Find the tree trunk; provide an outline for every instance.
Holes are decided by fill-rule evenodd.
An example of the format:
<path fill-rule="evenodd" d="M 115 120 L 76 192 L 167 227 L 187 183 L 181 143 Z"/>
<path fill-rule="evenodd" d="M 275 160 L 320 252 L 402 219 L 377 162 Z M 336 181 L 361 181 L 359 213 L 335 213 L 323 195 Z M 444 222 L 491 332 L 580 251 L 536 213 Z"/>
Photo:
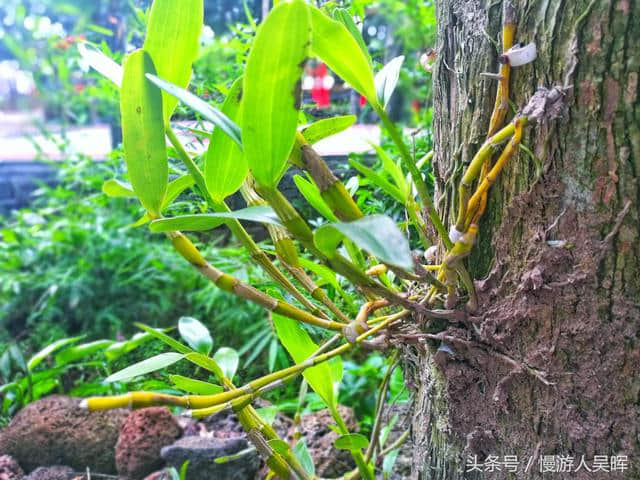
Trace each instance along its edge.
<path fill-rule="evenodd" d="M 640 0 L 513 0 L 517 13 L 516 43 L 536 42 L 539 57 L 534 63 L 512 69 L 510 95 L 514 109 L 522 109 L 538 87 L 569 86 L 564 101 L 567 110 L 562 118 L 526 127 L 522 149 L 514 156 L 492 188 L 476 246 L 467 264 L 476 281 L 480 304 L 478 325 L 469 328 L 449 327 L 450 347 L 434 353 L 423 347 L 412 349 L 416 398 L 413 421 L 414 479 L 541 478 L 540 465 L 554 455 L 573 456 L 573 472 L 583 459 L 592 470 L 605 455 L 608 470 L 612 455 L 628 462 L 616 475 L 595 472 L 555 473 L 556 478 L 640 478 L 640 244 L 639 240 L 640 170 L 640 106 L 638 100 L 638 75 L 640 68 Z M 434 73 L 434 136 L 438 210 L 453 224 L 457 202 L 456 188 L 467 165 L 485 139 L 498 83 L 479 74 L 498 71 L 502 0 L 437 0 L 438 31 L 437 58 Z M 487 473 L 469 472 L 473 455 L 484 470 L 489 454 L 503 462 L 508 455 L 518 456 L 518 471 Z M 552 385 L 547 385 L 536 371 L 544 372 Z"/>

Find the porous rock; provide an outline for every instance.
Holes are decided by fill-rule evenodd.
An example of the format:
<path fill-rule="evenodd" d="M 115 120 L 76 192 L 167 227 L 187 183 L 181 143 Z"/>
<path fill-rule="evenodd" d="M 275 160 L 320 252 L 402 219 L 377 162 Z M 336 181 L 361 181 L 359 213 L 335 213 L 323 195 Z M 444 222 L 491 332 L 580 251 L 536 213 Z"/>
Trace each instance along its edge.
<path fill-rule="evenodd" d="M 14 458 L 8 455 L 0 455 L 0 480 L 21 480 L 24 476 L 24 472 L 20 466 Z"/>
<path fill-rule="evenodd" d="M 0 433 L 0 453 L 11 455 L 27 473 L 41 466 L 66 465 L 78 471 L 84 471 L 87 467 L 92 471 L 108 474 L 116 473 L 114 449 L 120 428 L 128 414 L 126 410 L 116 410 L 93 412 L 78 407 L 81 400 L 65 396 L 53 395 L 29 404 L 16 415 L 8 427 Z"/>
<path fill-rule="evenodd" d="M 316 474 L 321 477 L 337 477 L 356 467 L 349 451 L 336 449 L 333 445 L 339 435 L 328 427 L 335 424 L 329 410 L 325 409 L 302 416 L 299 428 L 314 461 Z M 354 432 L 358 429 L 353 410 L 347 407 L 339 406 L 339 410 L 350 432 Z M 295 429 L 291 429 L 289 433 L 290 438 L 294 435 Z"/>
<path fill-rule="evenodd" d="M 216 463 L 215 458 L 232 455 L 248 448 L 247 439 L 239 437 L 221 438 L 194 436 L 188 436 L 180 439 L 171 445 L 163 448 L 161 452 L 162 458 L 170 465 L 178 469 L 187 461 L 189 461 L 186 476 L 189 480 L 207 480 L 214 479 L 237 480 L 253 480 L 260 466 L 260 458 L 255 451 L 249 452 L 237 459 L 221 463 Z"/>
<path fill-rule="evenodd" d="M 160 453 L 162 447 L 170 444 L 182 434 L 182 429 L 167 408 L 161 407 L 152 407 L 138 410 L 133 412 L 128 416 L 121 429 L 115 449 L 116 466 L 119 474 L 132 480 L 141 479 L 147 475 L 163 467 L 163 463 Z"/>

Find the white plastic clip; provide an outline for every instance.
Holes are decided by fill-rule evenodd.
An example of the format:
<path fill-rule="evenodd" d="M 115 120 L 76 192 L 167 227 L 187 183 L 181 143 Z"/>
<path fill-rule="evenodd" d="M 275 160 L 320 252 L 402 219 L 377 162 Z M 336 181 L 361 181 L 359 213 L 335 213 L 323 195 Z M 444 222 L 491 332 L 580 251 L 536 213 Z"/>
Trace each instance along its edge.
<path fill-rule="evenodd" d="M 533 62 L 537 57 L 537 51 L 535 43 L 532 42 L 524 46 L 516 45 L 503 54 L 502 59 L 503 63 L 508 63 L 512 67 L 518 67 Z"/>
<path fill-rule="evenodd" d="M 464 233 L 457 230 L 455 225 L 450 226 L 449 234 L 449 238 L 453 244 L 457 242 L 463 238 Z"/>

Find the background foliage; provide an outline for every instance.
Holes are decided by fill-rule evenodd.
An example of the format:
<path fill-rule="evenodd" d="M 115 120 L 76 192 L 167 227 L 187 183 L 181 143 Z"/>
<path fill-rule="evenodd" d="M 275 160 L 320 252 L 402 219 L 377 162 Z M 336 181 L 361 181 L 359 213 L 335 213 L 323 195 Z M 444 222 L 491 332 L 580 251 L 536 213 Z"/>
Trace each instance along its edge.
<path fill-rule="evenodd" d="M 32 206 L 0 220 L 0 379 L 4 421 L 22 405 L 54 390 L 80 395 L 115 393 L 127 388 L 170 389 L 168 373 L 191 373 L 177 367 L 156 374 L 141 383 L 107 387 L 97 380 L 122 367 L 164 351 L 159 341 L 148 341 L 123 356 L 109 359 L 104 348 L 85 349 L 80 357 L 70 362 L 49 355 L 33 372 L 25 366 L 30 357 L 47 345 L 82 333 L 84 337 L 68 344 L 65 349 L 93 342 L 127 341 L 135 332 L 133 321 L 159 327 L 173 327 L 181 316 L 197 317 L 211 330 L 215 345 L 235 348 L 241 355 L 239 378 L 247 379 L 290 363 L 264 310 L 213 288 L 168 248 L 162 238 L 131 226 L 141 216 L 136 201 L 108 198 L 100 192 L 104 180 L 123 177 L 121 152 L 117 150 L 104 163 L 72 154 L 57 166 L 60 181 L 55 187 L 42 186 L 36 193 Z M 74 44 L 86 39 L 118 61 L 135 45 L 141 45 L 149 1 L 117 0 L 94 2 L 49 0 L 37 1 L 8 0 L 0 8 L 0 58 L 16 58 L 22 69 L 31 72 L 47 118 L 61 124 L 111 123 L 117 141 L 119 126 L 116 88 L 83 65 Z M 385 0 L 381 2 L 359 1 L 346 5 L 363 20 L 363 35 L 378 67 L 401 53 L 407 57 L 391 107 L 392 114 L 410 126 L 430 125 L 428 76 L 419 66 L 419 56 L 432 44 L 435 34 L 434 8 L 429 2 Z M 261 1 L 211 0 L 205 2 L 205 28 L 191 86 L 193 92 L 217 104 L 246 61 L 247 47 L 255 32 L 254 22 L 260 19 Z M 340 403 L 354 407 L 365 431 L 371 425 L 375 391 L 385 371 L 383 356 L 373 354 L 366 359 L 346 359 Z M 244 251 L 219 232 L 199 236 L 199 245 L 215 265 L 253 285 L 268 289 L 271 281 L 250 260 Z M 351 169 L 344 180 L 365 214 L 385 212 L 402 222 L 403 206 L 381 193 L 377 185 Z M 285 411 L 296 412 L 298 384 L 271 393 L 268 397 Z M 431 148 L 430 130 L 424 127 L 414 137 L 414 156 L 419 159 Z M 391 398 L 406 399 L 400 368 L 392 375 Z M 170 213 L 186 212 L 191 198 L 178 198 Z M 314 393 L 307 393 L 306 409 L 322 408 L 322 403 Z M 383 175 L 380 159 L 360 158 Z M 395 158 L 394 146 L 385 140 L 382 147 Z M 327 288 L 334 301 L 341 301 L 335 289 Z M 309 120 L 317 111 L 308 108 Z M 177 113 L 187 114 L 180 105 Z M 348 109 L 348 104 L 333 111 Z"/>

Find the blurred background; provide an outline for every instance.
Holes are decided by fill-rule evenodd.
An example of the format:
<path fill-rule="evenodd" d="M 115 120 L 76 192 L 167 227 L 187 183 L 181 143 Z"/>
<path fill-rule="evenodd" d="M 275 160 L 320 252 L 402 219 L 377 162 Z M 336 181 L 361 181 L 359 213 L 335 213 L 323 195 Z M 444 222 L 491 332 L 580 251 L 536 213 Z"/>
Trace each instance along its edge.
<path fill-rule="evenodd" d="M 81 334 L 86 341 L 113 342 L 131 337 L 135 320 L 156 326 L 173 326 L 185 314 L 199 319 L 212 329 L 216 343 L 239 350 L 246 378 L 289 364 L 286 353 L 279 345 L 265 312 L 211 287 L 168 249 L 160 236 L 152 236 L 147 229 L 133 227 L 142 214 L 139 204 L 126 198 L 107 198 L 100 190 L 105 179 L 126 179 L 120 147 L 118 89 L 84 64 L 76 46 L 86 41 L 121 64 L 124 54 L 142 45 L 150 0 L 2 0 L 0 14 L 0 384 L 18 375 L 17 354 L 25 357 L 55 341 Z M 431 77 L 428 62 L 436 31 L 434 6 L 427 0 L 355 0 L 351 2 L 330 2 L 324 6 L 346 8 L 355 18 L 373 58 L 376 71 L 395 56 L 405 55 L 400 81 L 389 107 L 392 117 L 402 124 L 416 160 L 431 150 Z M 305 121 L 310 122 L 326 116 L 354 113 L 358 124 L 318 146 L 350 190 L 365 213 L 385 212 L 401 220 L 403 208 L 348 166 L 348 158 L 356 158 L 385 175 L 369 142 L 380 145 L 393 157 L 395 148 L 382 136 L 368 104 L 323 65 L 312 60 L 307 63 L 303 84 Z M 213 104 L 220 103 L 232 81 L 240 75 L 256 26 L 272 6 L 268 0 L 205 0 L 205 25 L 190 90 Z M 223 230 L 199 238 L 213 264 L 260 287 L 270 288 L 269 279 L 253 265 L 243 250 L 230 241 Z M 375 354 L 363 363 L 345 361 L 348 403 L 368 417 L 372 410 L 367 392 L 375 389 L 383 359 Z M 31 400 L 54 389 L 77 394 L 93 391 L 96 371 L 75 368 L 51 379 L 29 394 Z M 194 152 L 202 148 L 192 131 L 208 128 L 190 111 L 179 106 L 175 119 Z M 198 207 L 190 193 L 171 206 L 173 214 Z M 1 404 L 0 419 L 16 410 L 20 403 L 15 396 Z M 106 343 L 89 357 L 108 371 L 118 368 L 100 357 Z M 281 186 L 294 201 L 298 194 L 287 177 Z M 129 354 L 141 359 L 149 356 L 154 344 Z M 333 296 L 342 287 L 330 284 L 326 287 Z M 282 403 L 297 392 L 280 392 Z M 312 225 L 322 221 L 307 210 Z"/>

